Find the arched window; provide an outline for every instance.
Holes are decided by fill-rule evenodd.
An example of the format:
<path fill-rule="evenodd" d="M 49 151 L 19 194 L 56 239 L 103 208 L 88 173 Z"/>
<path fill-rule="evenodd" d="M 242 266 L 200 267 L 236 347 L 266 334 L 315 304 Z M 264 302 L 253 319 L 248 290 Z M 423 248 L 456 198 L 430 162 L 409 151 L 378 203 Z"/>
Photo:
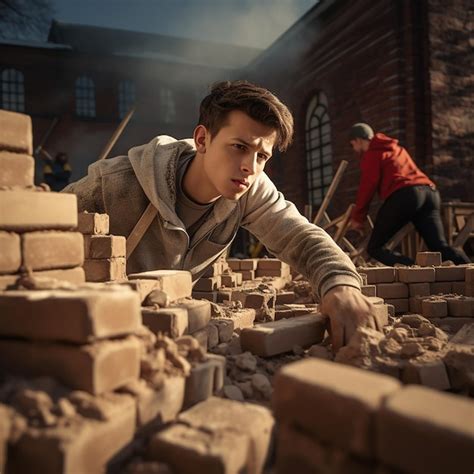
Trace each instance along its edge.
<path fill-rule="evenodd" d="M 96 116 L 95 93 L 95 87 L 94 83 L 92 79 L 86 76 L 81 76 L 76 79 L 75 84 L 76 115 L 80 117 L 88 117 L 93 118 Z"/>
<path fill-rule="evenodd" d="M 12 111 L 23 112 L 25 111 L 25 100 L 24 77 L 22 72 L 14 69 L 4 69 L 1 74 L 1 81 L 0 85 L 1 97 L 1 108 Z"/>
<path fill-rule="evenodd" d="M 135 101 L 135 85 L 132 81 L 128 80 L 122 80 L 119 84 L 119 99 L 118 103 L 119 113 L 119 118 L 122 119 L 129 111 L 134 105 Z"/>
<path fill-rule="evenodd" d="M 306 154 L 307 174 L 308 200 L 310 204 L 315 205 L 320 204 L 331 183 L 333 173 L 332 162 L 331 133 L 330 121 L 327 106 L 327 98 L 323 92 L 319 92 L 313 98 L 308 106 L 306 118 Z"/>
<path fill-rule="evenodd" d="M 176 113 L 175 102 L 172 90 L 166 87 L 160 87 L 160 102 L 161 116 L 162 120 L 166 123 L 172 123 L 176 117 Z"/>

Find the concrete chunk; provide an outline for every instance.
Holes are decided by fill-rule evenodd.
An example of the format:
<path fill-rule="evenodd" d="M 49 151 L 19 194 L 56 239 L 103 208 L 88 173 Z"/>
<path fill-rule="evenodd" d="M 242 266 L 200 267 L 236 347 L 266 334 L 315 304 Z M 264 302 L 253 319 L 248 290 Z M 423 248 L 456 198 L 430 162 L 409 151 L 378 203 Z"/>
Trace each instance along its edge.
<path fill-rule="evenodd" d="M 408 386 L 389 397 L 377 416 L 377 453 L 381 461 L 407 472 L 441 474 L 449 472 L 471 472 L 474 464 L 474 402 L 469 399 L 415 386 Z"/>
<path fill-rule="evenodd" d="M 19 269 L 21 264 L 21 253 L 20 238 L 18 234 L 0 231 L 0 274 L 16 273 Z"/>
<path fill-rule="evenodd" d="M 249 351 L 256 355 L 266 357 L 291 351 L 294 346 L 297 345 L 304 347 L 319 343 L 323 340 L 327 322 L 327 317 L 320 314 L 310 314 L 307 315 L 260 324 L 253 328 L 244 328 L 241 332 L 241 343 L 243 351 Z"/>
<path fill-rule="evenodd" d="M 116 336 L 135 332 L 141 326 L 140 304 L 138 295 L 134 291 L 88 290 L 73 291 L 54 290 L 48 291 L 8 291 L 0 294 L 0 336 L 21 337 L 34 340 L 61 341 L 67 341 L 77 343 L 86 343 L 96 339 Z"/>
<path fill-rule="evenodd" d="M 132 274 L 128 275 L 129 280 L 142 279 L 156 280 L 157 284 L 156 288 L 166 292 L 171 302 L 183 298 L 190 297 L 192 290 L 192 280 L 191 273 L 187 271 L 173 270 L 158 270 Z"/>
<path fill-rule="evenodd" d="M 290 424 L 303 430 L 322 441 L 364 457 L 372 458 L 375 453 L 373 441 L 375 436 L 374 426 L 376 414 L 386 397 L 400 389 L 400 383 L 391 377 L 373 373 L 327 361 L 311 358 L 284 366 L 277 374 L 275 378 L 273 405 L 277 422 Z"/>
<path fill-rule="evenodd" d="M 31 118 L 27 115 L 15 112 L 4 110 L 0 110 L 0 151 L 9 151 L 19 153 L 24 153 L 28 155 L 32 155 L 33 151 L 32 123 Z"/>
<path fill-rule="evenodd" d="M 23 154 L 13 153 L 2 151 L 0 151 L 0 168 L 2 171 L 0 174 L 0 187 L 29 187 L 34 185 L 34 159 L 30 156 Z"/>
<path fill-rule="evenodd" d="M 75 195 L 63 193 L 43 192 L 10 190 L 6 191 L 0 191 L 0 229 L 24 232 L 30 230 L 67 230 L 74 229 L 77 225 L 77 199 Z"/>

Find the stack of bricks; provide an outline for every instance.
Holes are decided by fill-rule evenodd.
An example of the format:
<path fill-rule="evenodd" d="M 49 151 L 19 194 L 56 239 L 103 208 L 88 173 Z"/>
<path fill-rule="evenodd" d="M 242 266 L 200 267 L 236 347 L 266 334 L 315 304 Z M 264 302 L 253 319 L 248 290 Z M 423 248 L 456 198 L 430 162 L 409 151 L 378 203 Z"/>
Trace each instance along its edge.
<path fill-rule="evenodd" d="M 84 273 L 81 267 L 84 259 L 82 235 L 73 231 L 77 226 L 77 201 L 74 195 L 62 194 L 51 192 L 44 188 L 34 186 L 34 160 L 32 156 L 32 134 L 30 117 L 12 112 L 0 111 L 0 249 L 0 289 L 14 288 L 21 276 L 26 275 L 49 277 L 76 283 L 84 283 Z"/>
<path fill-rule="evenodd" d="M 359 267 L 358 271 L 366 278 L 366 284 L 363 288 L 364 294 L 383 298 L 387 304 L 393 305 L 397 314 L 412 312 L 420 312 L 421 304 L 421 298 L 437 294 L 447 294 L 452 293 L 464 295 L 467 287 L 466 280 L 472 273 L 470 265 L 448 266 L 441 265 L 441 254 L 436 252 L 421 252 L 417 254 L 416 266 L 408 267 Z"/>
<path fill-rule="evenodd" d="M 85 257 L 84 266 L 86 281 L 93 282 L 120 281 L 126 279 L 126 239 L 122 236 L 109 235 L 109 216 L 105 214 L 89 213 L 85 212 L 78 215 L 78 230 L 84 235 L 84 253 Z"/>
<path fill-rule="evenodd" d="M 276 258 L 263 258 L 259 259 L 228 259 L 227 261 L 231 269 L 235 272 L 242 274 L 243 281 L 259 279 L 269 280 L 270 278 L 274 280 L 273 284 L 276 288 L 280 289 L 291 280 L 291 273 L 289 265 Z"/>
<path fill-rule="evenodd" d="M 278 372 L 275 382 L 273 404 L 277 427 L 276 474 L 292 473 L 399 472 L 421 473 L 470 472 L 473 464 L 474 424 L 466 420 L 473 420 L 474 402 L 469 399 L 417 386 L 401 386 L 398 381 L 390 377 L 320 360 L 308 359 L 287 365 Z"/>

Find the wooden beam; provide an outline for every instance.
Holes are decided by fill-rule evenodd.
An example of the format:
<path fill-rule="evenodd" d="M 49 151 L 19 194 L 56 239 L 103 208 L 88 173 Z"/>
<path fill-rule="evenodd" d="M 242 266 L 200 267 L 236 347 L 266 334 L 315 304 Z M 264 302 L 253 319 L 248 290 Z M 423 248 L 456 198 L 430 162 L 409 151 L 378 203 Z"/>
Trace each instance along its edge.
<path fill-rule="evenodd" d="M 131 255 L 147 230 L 157 215 L 158 211 L 153 205 L 154 204 L 149 203 L 146 209 L 127 238 L 126 243 L 126 254 L 128 259 Z"/>
<path fill-rule="evenodd" d="M 97 161 L 101 160 L 106 159 L 108 155 L 125 128 L 132 117 L 134 113 L 134 108 L 131 108 L 130 110 L 120 123 L 102 151 Z"/>

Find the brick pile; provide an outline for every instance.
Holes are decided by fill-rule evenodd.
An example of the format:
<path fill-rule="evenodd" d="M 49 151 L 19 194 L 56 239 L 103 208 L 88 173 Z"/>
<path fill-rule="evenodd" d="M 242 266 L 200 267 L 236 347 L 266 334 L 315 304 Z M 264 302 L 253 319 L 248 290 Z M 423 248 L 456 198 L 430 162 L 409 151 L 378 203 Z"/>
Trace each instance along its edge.
<path fill-rule="evenodd" d="M 473 418 L 474 404 L 472 400 L 416 386 L 402 386 L 394 378 L 324 361 L 311 359 L 287 365 L 276 376 L 273 401 L 274 412 L 278 427 L 276 457 L 276 474 L 293 473 L 399 472 L 422 473 L 467 472 L 472 469 L 473 462 L 474 424 L 468 421 Z"/>

